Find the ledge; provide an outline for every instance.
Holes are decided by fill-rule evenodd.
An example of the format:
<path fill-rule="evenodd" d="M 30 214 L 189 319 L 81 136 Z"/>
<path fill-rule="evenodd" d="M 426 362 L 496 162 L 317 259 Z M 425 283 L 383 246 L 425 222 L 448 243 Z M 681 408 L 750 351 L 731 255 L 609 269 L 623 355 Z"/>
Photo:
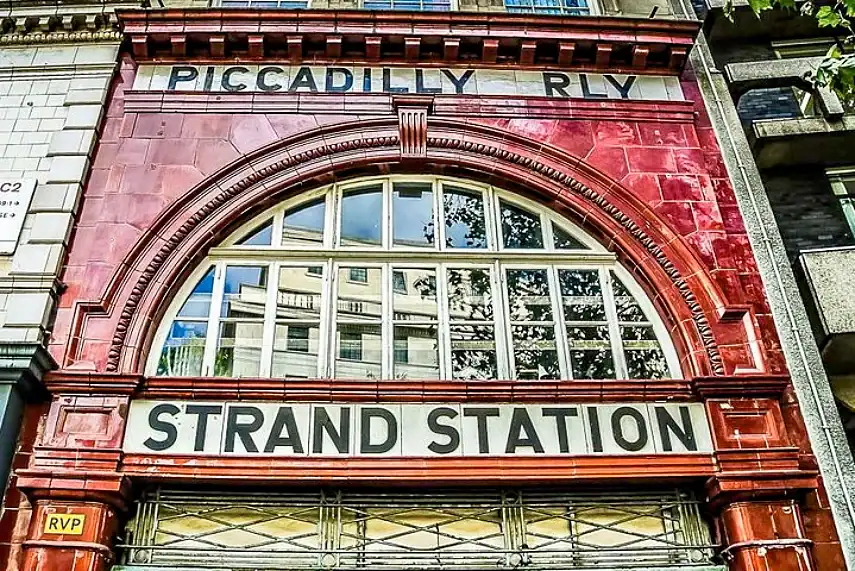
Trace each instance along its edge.
<path fill-rule="evenodd" d="M 785 165 L 825 165 L 837 163 L 845 164 L 852 161 L 851 149 L 855 141 L 855 115 L 845 115 L 838 120 L 830 121 L 822 117 L 810 117 L 756 121 L 751 126 L 749 138 L 756 161 L 760 170 Z"/>
<path fill-rule="evenodd" d="M 614 73 L 681 72 L 701 25 L 696 21 L 577 16 L 558 17 L 522 14 L 495 14 L 456 12 L 425 13 L 312 10 L 126 10 L 118 13 L 125 33 L 130 37 L 136 59 L 178 60 L 211 58 L 226 61 L 255 61 L 283 54 L 293 61 L 331 62 L 338 61 L 374 63 L 392 61 L 461 63 L 475 65 L 547 65 L 574 69 L 607 70 Z"/>

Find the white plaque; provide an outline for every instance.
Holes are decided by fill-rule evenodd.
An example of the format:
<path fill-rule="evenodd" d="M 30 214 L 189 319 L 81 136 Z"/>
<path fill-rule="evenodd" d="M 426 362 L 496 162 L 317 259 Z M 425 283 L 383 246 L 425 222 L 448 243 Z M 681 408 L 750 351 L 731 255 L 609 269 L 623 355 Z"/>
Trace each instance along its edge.
<path fill-rule="evenodd" d="M 36 179 L 0 179 L 0 254 L 11 254 L 15 251 L 25 218 L 37 183 Z"/>

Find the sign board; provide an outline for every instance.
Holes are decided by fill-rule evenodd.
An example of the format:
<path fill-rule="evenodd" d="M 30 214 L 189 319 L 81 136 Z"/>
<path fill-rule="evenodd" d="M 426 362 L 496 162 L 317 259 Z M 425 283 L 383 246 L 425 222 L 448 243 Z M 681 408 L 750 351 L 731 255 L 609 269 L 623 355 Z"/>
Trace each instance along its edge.
<path fill-rule="evenodd" d="M 274 456 L 375 456 L 398 457 L 459 456 L 559 456 L 698 453 L 712 453 L 711 436 L 702 403 L 540 404 L 344 404 L 154 401 L 132 402 L 123 449 L 130 453 Z"/>
<path fill-rule="evenodd" d="M 657 100 L 685 100 L 677 76 L 666 76 L 572 73 L 557 71 L 526 71 L 460 68 L 375 68 L 352 66 L 224 65 L 141 65 L 135 79 L 133 90 L 172 91 L 191 91 L 215 93 L 402 93 L 450 95 L 535 96 L 555 98 Z"/>
<path fill-rule="evenodd" d="M 86 517 L 85 514 L 61 514 L 53 513 L 46 516 L 43 533 L 48 534 L 77 535 L 82 535 Z"/>
<path fill-rule="evenodd" d="M 0 179 L 0 254 L 9 254 L 14 253 L 37 182 L 35 179 Z"/>

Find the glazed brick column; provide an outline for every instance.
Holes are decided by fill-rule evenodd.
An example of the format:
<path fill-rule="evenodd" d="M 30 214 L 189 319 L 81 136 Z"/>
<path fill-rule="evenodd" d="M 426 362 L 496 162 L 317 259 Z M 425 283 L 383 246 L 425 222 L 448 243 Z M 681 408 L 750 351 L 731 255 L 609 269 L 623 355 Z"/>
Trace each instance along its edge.
<path fill-rule="evenodd" d="M 720 515 L 725 542 L 728 546 L 723 554 L 728 561 L 731 571 L 806 571 L 816 569 L 813 564 L 811 553 L 811 541 L 806 539 L 799 506 L 794 500 L 772 500 L 768 501 L 740 502 L 730 504 L 723 509 Z"/>

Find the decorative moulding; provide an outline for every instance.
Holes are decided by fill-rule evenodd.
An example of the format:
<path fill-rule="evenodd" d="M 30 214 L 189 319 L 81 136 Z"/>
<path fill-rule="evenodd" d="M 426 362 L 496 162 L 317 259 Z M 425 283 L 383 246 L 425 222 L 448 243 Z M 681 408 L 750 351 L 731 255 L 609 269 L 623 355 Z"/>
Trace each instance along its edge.
<path fill-rule="evenodd" d="M 451 12 L 391 13 L 387 12 L 316 10 L 176 10 L 120 11 L 119 16 L 125 32 L 131 39 L 134 56 L 139 59 L 156 58 L 161 61 L 183 58 L 183 45 L 190 42 L 204 50 L 195 54 L 194 61 L 221 58 L 248 60 L 264 58 L 265 54 L 287 54 L 291 61 L 310 60 L 315 64 L 343 58 L 350 62 L 429 62 L 435 65 L 455 64 L 526 67 L 548 66 L 586 70 L 606 70 L 611 73 L 680 73 L 701 23 L 693 21 L 580 16 L 551 17 L 542 15 Z M 347 51 L 343 49 L 342 38 L 348 38 Z"/>
<path fill-rule="evenodd" d="M 7 3 L 10 7 L 0 12 L 0 45 L 111 41 L 120 41 L 122 37 L 115 12 L 119 8 L 135 8 L 141 5 L 140 1 L 133 2 L 126 0 L 103 0 L 97 3 L 90 0 L 65 0 L 61 2 L 42 0 L 26 0 Z"/>

